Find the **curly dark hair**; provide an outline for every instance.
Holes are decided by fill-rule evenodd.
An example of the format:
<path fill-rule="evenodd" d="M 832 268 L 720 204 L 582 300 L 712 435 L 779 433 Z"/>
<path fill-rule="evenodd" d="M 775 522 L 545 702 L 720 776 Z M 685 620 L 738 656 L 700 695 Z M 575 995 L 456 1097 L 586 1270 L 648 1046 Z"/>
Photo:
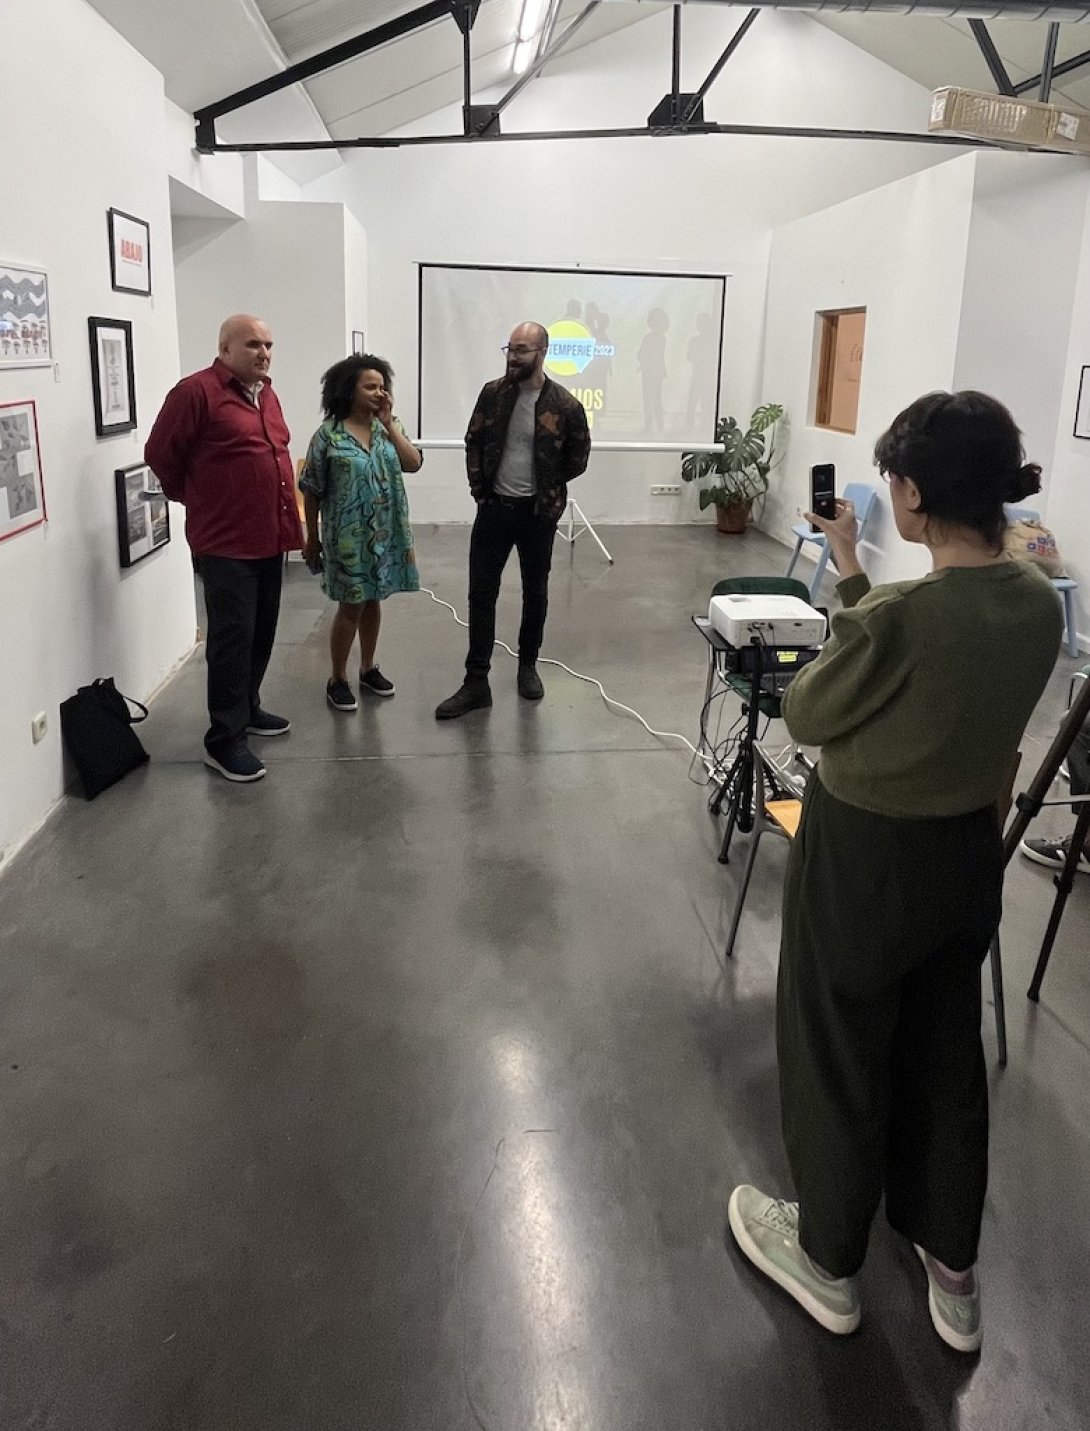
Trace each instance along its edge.
<path fill-rule="evenodd" d="M 344 358 L 329 368 L 322 376 L 321 406 L 326 419 L 342 422 L 349 414 L 353 405 L 359 374 L 371 369 L 381 374 L 387 391 L 392 391 L 393 369 L 385 359 L 372 354 L 357 354 Z"/>
<path fill-rule="evenodd" d="M 1041 468 L 1025 461 L 1021 433 L 1008 409 L 996 399 L 973 390 L 955 393 L 935 392 L 921 397 L 900 413 L 875 445 L 874 460 L 882 473 L 913 481 L 921 493 L 921 512 L 938 523 L 966 527 L 978 533 L 995 552 L 1002 549 L 1006 519 L 1002 504 L 1016 502 L 1040 490 Z"/>

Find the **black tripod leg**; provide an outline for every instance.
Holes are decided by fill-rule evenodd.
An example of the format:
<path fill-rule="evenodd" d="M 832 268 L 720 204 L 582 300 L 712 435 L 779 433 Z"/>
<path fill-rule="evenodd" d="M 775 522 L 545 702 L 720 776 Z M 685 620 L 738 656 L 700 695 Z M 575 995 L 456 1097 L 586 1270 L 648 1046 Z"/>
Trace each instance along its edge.
<path fill-rule="evenodd" d="M 1085 803 L 1081 807 L 1063 869 L 1056 880 L 1057 892 L 1037 963 L 1027 995 L 1030 1000 L 1038 1003 L 1041 988 L 1068 895 L 1073 887 L 1077 865 L 1090 828 L 1090 803 Z"/>
<path fill-rule="evenodd" d="M 1005 1067 L 1007 1064 L 1007 1047 L 1003 975 L 1001 957 L 1000 937 L 997 929 L 992 941 L 989 953 L 992 977 L 996 1031 L 999 1065 Z"/>
<path fill-rule="evenodd" d="M 727 813 L 723 838 L 717 862 L 724 864 L 729 864 L 729 851 L 734 830 L 739 824 L 739 813 L 742 796 L 741 771 L 739 770 L 732 787 Z"/>

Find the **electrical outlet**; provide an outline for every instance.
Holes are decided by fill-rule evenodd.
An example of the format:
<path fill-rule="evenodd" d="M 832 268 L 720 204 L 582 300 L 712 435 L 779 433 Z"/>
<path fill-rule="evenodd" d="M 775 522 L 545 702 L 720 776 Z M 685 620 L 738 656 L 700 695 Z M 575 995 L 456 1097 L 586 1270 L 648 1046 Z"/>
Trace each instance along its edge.
<path fill-rule="evenodd" d="M 650 495 L 678 495 L 681 487 L 677 484 L 655 484 L 650 487 Z"/>
<path fill-rule="evenodd" d="M 36 744 L 43 740 L 47 731 L 47 718 L 45 712 L 40 712 L 32 717 L 31 724 L 32 740 Z"/>

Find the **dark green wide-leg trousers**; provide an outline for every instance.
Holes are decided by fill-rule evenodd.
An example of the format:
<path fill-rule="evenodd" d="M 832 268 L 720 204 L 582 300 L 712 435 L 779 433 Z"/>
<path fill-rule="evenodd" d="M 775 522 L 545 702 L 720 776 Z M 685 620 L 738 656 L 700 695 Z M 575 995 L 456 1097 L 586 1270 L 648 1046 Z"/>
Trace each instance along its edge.
<path fill-rule="evenodd" d="M 995 808 L 944 819 L 900 819 L 874 814 L 835 799 L 813 775 L 787 870 L 777 1007 L 777 1041 L 784 1136 L 800 1207 L 799 1241 L 815 1262 L 833 1276 L 852 1276 L 864 1261 L 869 1228 L 884 1191 L 890 1224 L 954 1270 L 975 1263 L 987 1178 L 988 1094 L 981 1038 L 981 965 L 1000 917 L 1003 866 Z"/>

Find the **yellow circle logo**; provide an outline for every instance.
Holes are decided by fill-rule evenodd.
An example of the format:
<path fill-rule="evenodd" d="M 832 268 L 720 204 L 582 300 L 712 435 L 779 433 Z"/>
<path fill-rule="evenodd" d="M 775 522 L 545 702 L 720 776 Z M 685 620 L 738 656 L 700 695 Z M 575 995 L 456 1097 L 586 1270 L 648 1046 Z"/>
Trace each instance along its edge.
<path fill-rule="evenodd" d="M 562 319 L 548 326 L 549 344 L 544 366 L 552 374 L 559 377 L 572 377 L 582 373 L 595 356 L 595 338 L 582 323 L 573 319 Z"/>

